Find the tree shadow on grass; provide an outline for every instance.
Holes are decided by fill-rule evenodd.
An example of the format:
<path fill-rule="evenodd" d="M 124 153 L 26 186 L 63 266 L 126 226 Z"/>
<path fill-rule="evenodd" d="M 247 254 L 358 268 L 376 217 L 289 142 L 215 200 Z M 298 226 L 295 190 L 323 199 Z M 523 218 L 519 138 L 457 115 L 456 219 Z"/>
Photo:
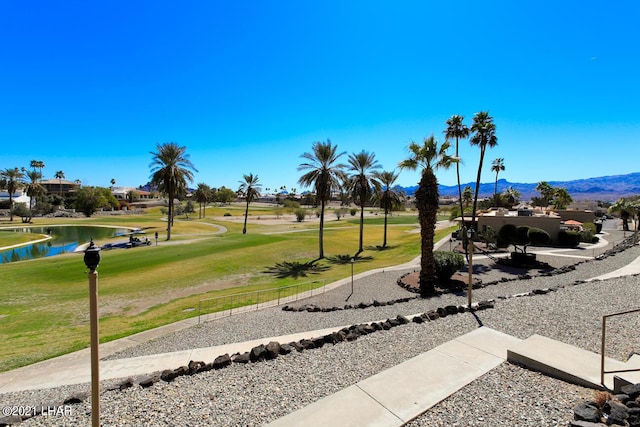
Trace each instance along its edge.
<path fill-rule="evenodd" d="M 354 256 L 346 254 L 341 254 L 333 256 L 327 258 L 328 261 L 333 264 L 350 264 L 352 259 L 354 259 L 354 262 L 359 262 L 370 261 L 374 258 L 370 256 L 362 256 L 356 255 Z"/>
<path fill-rule="evenodd" d="M 377 246 L 369 246 L 365 247 L 366 250 L 377 251 L 381 251 L 393 249 L 397 247 L 398 246 L 391 246 L 389 245 L 385 246 L 379 245 L 375 245 Z"/>
<path fill-rule="evenodd" d="M 292 278 L 307 277 L 308 274 L 318 274 L 331 268 L 325 265 L 317 264 L 317 260 L 308 262 L 288 261 L 277 263 L 273 266 L 266 267 L 264 273 L 273 275 L 279 278 L 286 278 L 290 277 Z"/>

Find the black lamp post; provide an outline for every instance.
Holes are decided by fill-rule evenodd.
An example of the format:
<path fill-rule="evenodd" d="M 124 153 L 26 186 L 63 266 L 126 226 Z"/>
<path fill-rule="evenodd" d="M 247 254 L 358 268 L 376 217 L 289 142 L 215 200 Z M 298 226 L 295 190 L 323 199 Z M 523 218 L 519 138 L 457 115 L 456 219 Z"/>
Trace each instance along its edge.
<path fill-rule="evenodd" d="M 88 274 L 89 280 L 90 314 L 91 355 L 91 373 L 92 395 L 92 427 L 100 427 L 99 416 L 100 408 L 99 399 L 100 388 L 99 379 L 99 355 L 98 351 L 99 343 L 98 316 L 98 304 L 97 281 L 98 274 L 96 270 L 100 262 L 100 248 L 95 245 L 92 239 L 84 253 L 84 261 L 86 266 L 90 270 Z"/>
<path fill-rule="evenodd" d="M 473 271 L 472 273 L 473 267 L 473 254 L 474 250 L 473 239 L 473 228 L 467 229 L 468 247 L 468 253 L 469 257 L 468 262 L 468 305 L 469 310 L 471 310 L 472 300 L 472 289 Z"/>

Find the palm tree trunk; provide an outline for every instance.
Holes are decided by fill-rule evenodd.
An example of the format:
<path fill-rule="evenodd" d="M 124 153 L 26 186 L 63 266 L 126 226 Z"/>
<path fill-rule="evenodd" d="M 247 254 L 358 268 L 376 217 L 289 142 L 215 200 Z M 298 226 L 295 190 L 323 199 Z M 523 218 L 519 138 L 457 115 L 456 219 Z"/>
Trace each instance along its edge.
<path fill-rule="evenodd" d="M 13 221 L 13 208 L 12 193 L 10 189 L 8 190 L 9 196 L 9 207 L 10 221 Z"/>
<path fill-rule="evenodd" d="M 494 202 L 497 208 L 498 205 L 497 190 L 498 172 L 496 172 L 496 178 L 494 186 Z"/>
<path fill-rule="evenodd" d="M 360 200 L 361 206 L 360 212 L 360 216 L 359 233 L 360 231 L 359 240 L 359 247 L 358 254 L 362 252 L 363 252 L 363 234 L 364 214 L 364 204 L 361 196 L 361 202 Z"/>
<path fill-rule="evenodd" d="M 458 151 L 459 147 L 458 141 L 458 137 L 456 137 L 456 150 L 455 155 L 458 160 L 456 163 L 457 183 L 458 187 L 459 199 L 460 210 L 461 224 L 462 233 L 463 247 L 465 252 L 465 256 L 468 260 L 468 254 L 466 242 L 465 224 L 464 217 L 464 209 L 462 195 L 461 184 L 460 180 L 459 157 Z"/>
<path fill-rule="evenodd" d="M 384 222 L 383 241 L 383 247 L 384 249 L 387 245 L 387 222 L 388 210 L 385 206 L 384 213 Z"/>
<path fill-rule="evenodd" d="M 319 228 L 319 259 L 323 259 L 324 257 L 323 242 L 323 235 L 324 219 L 325 205 L 325 201 L 321 199 L 321 210 Z"/>
<path fill-rule="evenodd" d="M 247 228 L 247 223 L 249 204 L 249 200 L 247 196 L 247 202 L 246 206 L 244 223 L 243 230 L 243 234 L 246 234 Z"/>
<path fill-rule="evenodd" d="M 483 160 L 485 152 L 485 147 L 481 145 L 480 154 L 480 158 L 476 181 L 475 192 L 472 214 L 472 219 L 471 223 L 472 231 L 475 232 L 476 211 L 477 203 L 479 192 L 479 188 L 481 177 L 481 173 L 483 164 Z"/>
<path fill-rule="evenodd" d="M 171 231 L 173 212 L 173 199 L 172 195 L 169 195 L 168 211 L 167 228 L 167 241 L 170 240 L 171 236 Z"/>
<path fill-rule="evenodd" d="M 437 179 L 431 169 L 425 169 L 422 174 L 418 189 L 416 192 L 416 204 L 418 208 L 421 231 L 421 269 L 419 277 L 420 285 L 420 293 L 423 297 L 435 295 L 435 261 L 433 255 L 435 228 L 439 197 Z"/>

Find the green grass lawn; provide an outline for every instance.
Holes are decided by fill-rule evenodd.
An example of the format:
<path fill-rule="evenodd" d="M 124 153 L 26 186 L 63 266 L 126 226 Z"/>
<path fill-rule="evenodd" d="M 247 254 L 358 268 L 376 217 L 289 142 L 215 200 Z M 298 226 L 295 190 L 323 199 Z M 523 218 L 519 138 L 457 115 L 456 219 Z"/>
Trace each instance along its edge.
<path fill-rule="evenodd" d="M 145 229 L 150 237 L 157 231 L 161 237 L 158 246 L 102 251 L 99 275 L 100 335 L 103 342 L 196 315 L 197 311 L 184 311 L 196 307 L 201 299 L 255 290 L 271 289 L 313 280 L 319 283 L 327 283 L 350 275 L 351 266 L 319 261 L 329 269 L 313 276 L 297 278 L 278 278 L 264 272 L 266 268 L 286 260 L 305 262 L 316 259 L 318 251 L 318 224 L 310 221 L 299 223 L 285 220 L 276 224 L 249 223 L 247 235 L 242 235 L 242 219 L 198 219 L 196 214 L 187 219 L 177 219 L 172 230 L 172 241 L 166 242 L 166 222 L 162 221 L 159 210 L 151 210 L 143 215 L 136 215 L 74 219 L 36 219 L 34 225 L 52 225 L 65 223 L 114 225 Z M 0 349 L 0 370 L 7 370 L 86 347 L 89 343 L 88 278 L 81 254 L 65 254 L 60 256 L 0 265 L 0 289 L 5 297 L 0 300 L 0 339 L 10 344 Z M 355 263 L 355 272 L 407 262 L 420 254 L 419 233 L 415 233 L 416 220 L 414 214 L 403 216 L 395 215 L 389 218 L 388 239 L 389 249 L 380 251 L 375 246 L 382 244 L 382 217 L 366 218 L 363 256 L 372 257 L 370 261 Z M 353 255 L 358 248 L 358 222 L 339 220 L 327 216 L 325 227 L 325 256 Z M 241 205 L 219 208 L 207 208 L 207 216 L 222 215 L 227 211 L 240 212 Z M 273 208 L 264 208 L 259 211 L 263 215 L 273 214 Z M 438 232 L 437 239 L 449 234 L 451 229 Z M 219 230 L 216 224 L 228 230 L 221 234 L 213 234 Z M 251 208 L 252 219 L 256 219 L 258 210 Z"/>

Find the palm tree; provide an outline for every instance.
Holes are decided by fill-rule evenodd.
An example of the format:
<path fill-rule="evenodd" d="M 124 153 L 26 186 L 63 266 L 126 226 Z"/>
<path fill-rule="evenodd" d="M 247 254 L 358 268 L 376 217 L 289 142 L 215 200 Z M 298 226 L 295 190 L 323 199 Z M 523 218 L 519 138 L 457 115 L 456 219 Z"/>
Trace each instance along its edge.
<path fill-rule="evenodd" d="M 536 191 L 540 192 L 541 196 L 541 202 L 546 208 L 550 204 L 553 199 L 555 191 L 555 188 L 553 187 L 545 181 L 540 181 L 535 188 Z"/>
<path fill-rule="evenodd" d="M 40 179 L 42 179 L 42 170 L 45 166 L 45 165 L 43 161 L 35 160 L 31 160 L 30 164 L 30 168 L 31 167 L 35 170 L 36 168 L 39 169 L 40 175 Z"/>
<path fill-rule="evenodd" d="M 511 206 L 518 202 L 521 195 L 519 191 L 515 189 L 511 186 L 509 186 L 502 194 L 507 203 Z"/>
<path fill-rule="evenodd" d="M 110 181 L 111 187 L 112 192 L 113 190 L 114 185 L 115 187 L 116 182 L 115 178 L 112 178 Z"/>
<path fill-rule="evenodd" d="M 566 188 L 558 187 L 560 188 L 555 188 L 554 193 L 554 198 L 553 200 L 555 209 L 566 209 L 567 207 L 573 200 Z"/>
<path fill-rule="evenodd" d="M 64 172 L 60 170 L 55 173 L 54 178 L 59 179 L 59 191 L 61 198 L 62 196 L 62 179 L 66 178 Z"/>
<path fill-rule="evenodd" d="M 384 219 L 383 248 L 387 248 L 387 221 L 388 215 L 391 210 L 402 202 L 403 192 L 393 189 L 393 186 L 399 175 L 393 171 L 383 171 L 381 172 L 377 171 L 372 175 L 379 181 L 380 185 L 376 187 L 376 197 L 378 198 L 381 207 L 384 211 Z"/>
<path fill-rule="evenodd" d="M 344 173 L 342 169 L 347 166 L 343 164 L 337 164 L 338 159 L 345 154 L 344 152 L 337 154 L 337 146 L 332 144 L 330 140 L 326 142 L 315 142 L 312 146 L 312 152 L 306 152 L 300 156 L 307 161 L 298 166 L 297 171 L 308 170 L 305 174 L 300 177 L 298 181 L 300 185 L 309 187 L 314 186 L 316 194 L 316 203 L 319 202 L 321 207 L 320 213 L 319 236 L 319 259 L 324 259 L 323 234 L 325 205 L 330 201 L 332 190 L 338 188 L 340 180 L 344 177 Z"/>
<path fill-rule="evenodd" d="M 195 200 L 199 203 L 199 218 L 202 218 L 206 216 L 206 205 L 211 199 L 212 195 L 212 191 L 209 185 L 203 183 L 199 183 L 195 192 L 194 191 L 194 196 Z M 203 212 L 203 205 L 204 207 L 204 215 Z"/>
<path fill-rule="evenodd" d="M 26 172 L 26 174 L 30 181 L 30 182 L 25 185 L 26 193 L 30 198 L 29 205 L 29 209 L 32 210 L 33 206 L 33 200 L 36 199 L 36 200 L 46 193 L 46 191 L 39 182 L 41 179 L 41 173 L 35 170 Z"/>
<path fill-rule="evenodd" d="M 494 201 L 496 205 L 497 207 L 498 205 L 497 188 L 498 176 L 499 172 L 505 170 L 504 159 L 505 158 L 497 158 L 492 161 L 492 163 L 491 170 L 495 172 L 496 176 L 494 188 Z"/>
<path fill-rule="evenodd" d="M 465 186 L 465 187 L 462 194 L 462 198 L 464 206 L 464 208 L 468 208 L 471 204 L 473 200 L 473 191 L 471 187 L 469 186 Z"/>
<path fill-rule="evenodd" d="M 18 189 L 22 188 L 23 184 L 24 174 L 18 167 L 12 169 L 8 168 L 0 172 L 0 186 L 6 189 L 8 193 L 9 199 L 10 221 L 13 221 L 13 195 Z"/>
<path fill-rule="evenodd" d="M 478 197 L 483 163 L 485 152 L 487 146 L 491 148 L 497 145 L 497 137 L 495 134 L 495 125 L 491 116 L 485 111 L 476 113 L 473 119 L 473 123 L 470 129 L 472 134 L 470 140 L 471 145 L 479 146 L 480 150 L 480 157 L 477 175 L 471 222 L 472 230 L 475 230 L 476 209 Z"/>
<path fill-rule="evenodd" d="M 423 146 L 413 142 L 408 146 L 410 157 L 398 163 L 400 168 L 414 170 L 422 168 L 421 178 L 415 195 L 421 229 L 421 269 L 419 277 L 421 296 L 425 297 L 435 294 L 435 263 L 433 252 L 436 220 L 439 202 L 438 183 L 434 170 L 439 168 L 448 169 L 457 159 L 448 155 L 447 151 L 450 147 L 450 143 L 446 141 L 438 147 L 438 143 L 433 135 L 424 139 Z"/>
<path fill-rule="evenodd" d="M 168 196 L 168 215 L 167 240 L 171 239 L 171 226 L 173 225 L 174 199 L 179 195 L 187 191 L 187 181 L 193 182 L 193 171 L 198 171 L 191 162 L 184 146 L 180 146 L 174 142 L 168 142 L 170 143 L 156 144 L 156 152 L 150 152 L 153 157 L 150 165 L 151 173 L 151 183 L 156 185 L 159 190 Z"/>
<path fill-rule="evenodd" d="M 620 198 L 608 208 L 611 213 L 619 213 L 620 217 L 622 221 L 623 231 L 629 231 L 629 227 L 628 222 L 631 215 L 631 203 L 624 198 Z"/>
<path fill-rule="evenodd" d="M 247 175 L 243 175 L 244 181 L 240 181 L 240 187 L 238 191 L 242 193 L 245 197 L 246 201 L 246 206 L 244 222 L 243 230 L 243 234 L 246 234 L 247 228 L 247 224 L 249 204 L 254 200 L 260 196 L 261 184 L 258 184 L 259 178 L 251 173 Z"/>
<path fill-rule="evenodd" d="M 373 188 L 380 185 L 373 173 L 376 169 L 380 169 L 381 165 L 375 159 L 375 154 L 363 150 L 359 153 L 354 153 L 348 156 L 349 172 L 354 172 L 349 177 L 349 186 L 355 203 L 360 206 L 359 245 L 358 254 L 363 251 L 364 206 L 366 202 L 370 200 Z"/>
<path fill-rule="evenodd" d="M 455 158 L 459 160 L 456 163 L 456 169 L 459 198 L 461 223 L 464 228 L 464 216 L 463 197 L 460 179 L 460 171 L 459 167 L 460 163 L 459 154 L 459 138 L 466 139 L 469 135 L 469 129 L 463 122 L 465 116 L 458 115 L 454 115 L 446 121 L 448 127 L 444 132 L 446 141 L 455 138 Z M 463 245 L 466 253 L 467 247 Z"/>

